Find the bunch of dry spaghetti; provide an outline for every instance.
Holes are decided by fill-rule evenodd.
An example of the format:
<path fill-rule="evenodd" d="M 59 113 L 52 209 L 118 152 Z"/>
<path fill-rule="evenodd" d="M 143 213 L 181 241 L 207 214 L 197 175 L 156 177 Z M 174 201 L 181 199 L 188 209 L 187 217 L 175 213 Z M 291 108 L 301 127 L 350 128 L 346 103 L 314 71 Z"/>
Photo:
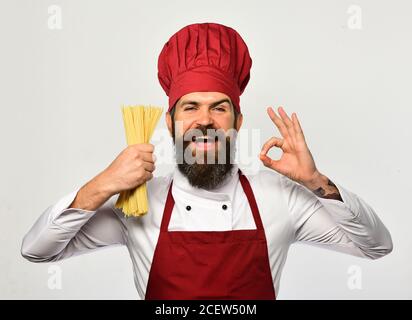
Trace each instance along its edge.
<path fill-rule="evenodd" d="M 163 109 L 158 107 L 138 105 L 140 106 L 131 106 L 123 107 L 122 109 L 124 125 L 126 133 L 127 144 L 129 145 L 141 143 L 148 143 L 154 131 Z M 140 216 L 146 214 L 148 211 L 148 204 L 146 182 L 136 188 L 121 192 L 115 205 L 117 208 L 121 209 L 126 216 Z"/>

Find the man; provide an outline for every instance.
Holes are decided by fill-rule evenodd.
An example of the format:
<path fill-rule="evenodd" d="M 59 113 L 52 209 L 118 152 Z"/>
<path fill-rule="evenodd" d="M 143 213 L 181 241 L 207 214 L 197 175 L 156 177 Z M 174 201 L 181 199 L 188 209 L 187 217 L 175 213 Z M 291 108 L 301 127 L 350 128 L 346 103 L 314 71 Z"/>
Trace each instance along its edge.
<path fill-rule="evenodd" d="M 158 74 L 161 85 L 170 99 L 166 122 L 175 144 L 177 165 L 172 174 L 162 177 L 153 177 L 154 165 L 153 144 L 130 145 L 102 172 L 81 188 L 64 197 L 45 211 L 24 238 L 22 246 L 22 256 L 33 262 L 57 261 L 102 247 L 116 245 L 127 245 L 133 264 L 135 284 L 140 298 L 153 299 L 275 299 L 278 294 L 280 277 L 291 243 L 302 241 L 356 256 L 372 259 L 380 258 L 392 251 L 391 236 L 374 211 L 363 199 L 331 180 L 319 171 L 307 146 L 297 115 L 293 113 L 290 118 L 281 106 L 277 113 L 270 107 L 267 113 L 283 137 L 273 137 L 264 144 L 259 156 L 264 165 L 270 169 L 246 177 L 233 161 L 235 134 L 241 127 L 243 119 L 239 98 L 249 81 L 252 62 L 246 44 L 235 30 L 219 24 L 203 23 L 186 26 L 170 38 L 159 55 Z M 147 215 L 136 218 L 126 218 L 114 205 L 118 193 L 138 186 L 146 181 L 150 208 Z M 270 159 L 267 154 L 272 147 L 279 147 L 284 152 L 279 160 Z"/>

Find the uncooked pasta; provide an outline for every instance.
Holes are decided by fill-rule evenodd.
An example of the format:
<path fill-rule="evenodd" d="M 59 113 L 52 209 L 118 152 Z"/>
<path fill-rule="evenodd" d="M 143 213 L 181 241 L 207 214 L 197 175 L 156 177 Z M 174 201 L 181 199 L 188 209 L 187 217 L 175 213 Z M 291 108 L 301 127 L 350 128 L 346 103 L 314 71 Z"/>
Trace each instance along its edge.
<path fill-rule="evenodd" d="M 127 143 L 129 145 L 141 143 L 148 143 L 151 138 L 160 117 L 163 109 L 158 107 L 138 105 L 140 106 L 127 106 L 122 108 L 122 111 Z M 148 203 L 146 182 L 134 189 L 126 190 L 121 192 L 115 205 L 117 208 L 121 209 L 126 216 L 142 216 L 148 212 Z"/>

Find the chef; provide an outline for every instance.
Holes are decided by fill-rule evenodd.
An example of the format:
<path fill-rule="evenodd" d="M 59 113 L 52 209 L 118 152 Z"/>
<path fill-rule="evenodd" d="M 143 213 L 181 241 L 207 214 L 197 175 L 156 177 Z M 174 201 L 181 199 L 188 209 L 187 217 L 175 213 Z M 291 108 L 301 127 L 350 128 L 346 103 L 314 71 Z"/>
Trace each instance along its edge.
<path fill-rule="evenodd" d="M 239 34 L 232 28 L 217 23 L 200 23 L 186 26 L 173 35 L 163 47 L 158 60 L 158 79 L 170 101 L 165 121 L 175 143 L 176 165 L 171 174 L 154 177 L 154 146 L 150 144 L 137 144 L 125 148 L 108 167 L 84 185 L 63 197 L 46 209 L 24 237 L 21 250 L 23 257 L 33 262 L 51 262 L 90 252 L 103 247 L 122 245 L 127 247 L 133 265 L 135 285 L 140 299 L 277 299 L 282 269 L 292 243 L 303 242 L 363 258 L 377 259 L 393 251 L 390 234 L 373 209 L 364 200 L 318 170 L 308 147 L 296 112 L 289 116 L 283 108 L 267 109 L 268 115 L 280 132 L 280 136 L 270 138 L 263 146 L 259 156 L 266 169 L 246 176 L 234 161 L 234 141 L 243 121 L 239 98 L 249 81 L 252 63 L 247 46 Z M 126 218 L 120 209 L 113 207 L 119 192 L 137 187 L 146 181 L 148 190 L 149 212 L 141 217 Z M 270 158 L 267 153 L 274 146 L 282 151 L 281 159 L 275 160 Z"/>

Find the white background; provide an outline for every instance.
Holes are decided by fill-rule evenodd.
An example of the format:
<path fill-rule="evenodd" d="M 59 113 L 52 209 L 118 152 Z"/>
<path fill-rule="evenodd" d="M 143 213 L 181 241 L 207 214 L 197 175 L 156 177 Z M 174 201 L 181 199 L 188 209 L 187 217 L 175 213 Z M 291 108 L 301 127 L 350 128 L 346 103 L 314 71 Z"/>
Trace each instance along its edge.
<path fill-rule="evenodd" d="M 290 1 L 211 0 L 205 1 L 100 1 L 94 0 L 48 1 L 2 0 L 0 4 L 0 137 L 1 141 L 0 192 L 0 298 L 51 299 L 136 298 L 129 256 L 125 248 L 111 248 L 52 264 L 61 267 L 62 288 L 53 290 L 48 287 L 50 264 L 33 264 L 19 256 L 22 238 L 39 215 L 62 196 L 81 186 L 108 165 L 126 145 L 120 109 L 121 104 L 151 104 L 167 106 L 167 99 L 157 80 L 157 57 L 168 38 L 185 25 L 198 22 L 218 22 L 235 28 L 248 44 L 253 63 L 250 82 L 240 101 L 245 118 L 243 129 L 258 129 L 261 141 L 252 152 L 255 166 L 260 147 L 266 139 L 279 133 L 266 114 L 265 107 L 283 105 L 288 113 L 297 112 L 310 149 L 321 172 L 363 198 L 373 207 L 392 234 L 394 249 L 389 256 L 373 261 L 300 244 L 291 247 L 280 285 L 279 299 L 412 299 L 412 218 L 410 206 L 412 100 L 411 95 L 412 55 L 411 34 L 411 1 L 354 1 L 336 0 Z M 61 7 L 62 29 L 50 29 L 48 9 L 52 4 Z M 350 289 L 350 266 L 361 269 L 362 289 Z M 353 30 L 351 4 L 361 8 L 362 28 Z M 156 174 L 161 175 L 171 170 L 171 163 L 158 166 Z M 163 115 L 158 131 L 166 129 Z"/>

